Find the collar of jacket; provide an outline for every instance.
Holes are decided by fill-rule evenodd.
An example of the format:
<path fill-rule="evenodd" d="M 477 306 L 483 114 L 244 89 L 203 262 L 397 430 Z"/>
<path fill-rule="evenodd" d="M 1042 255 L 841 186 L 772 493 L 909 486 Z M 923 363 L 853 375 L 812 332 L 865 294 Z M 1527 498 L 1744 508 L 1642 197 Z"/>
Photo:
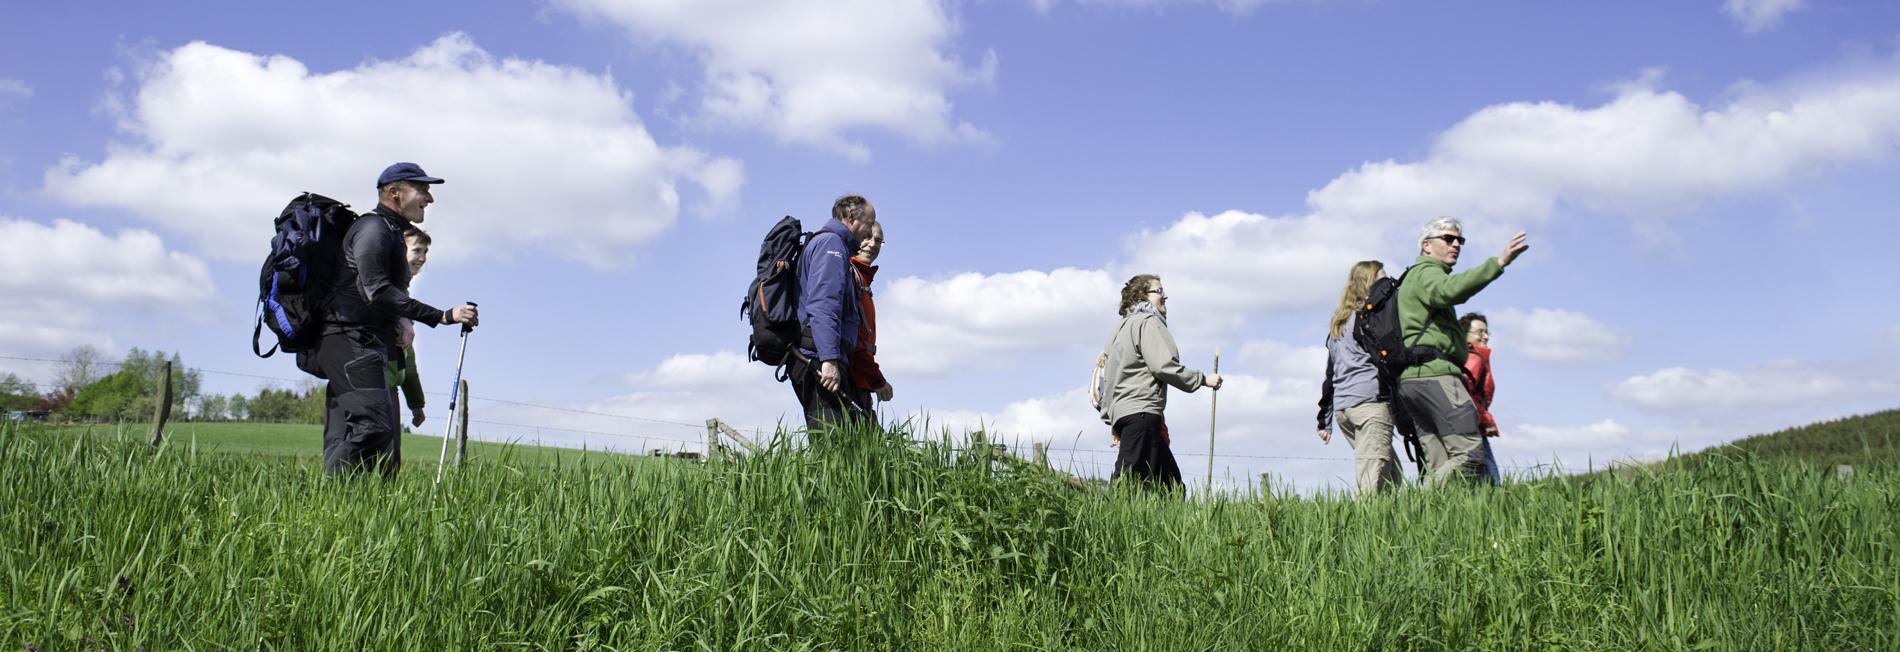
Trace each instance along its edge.
<path fill-rule="evenodd" d="M 846 243 L 846 252 L 856 252 L 859 247 L 859 241 L 852 231 L 836 218 L 830 218 L 818 232 L 828 232 L 838 236 Z"/>
<path fill-rule="evenodd" d="M 1479 355 L 1488 362 L 1488 359 L 1491 354 L 1491 350 L 1488 346 L 1468 345 L 1468 350 Z"/>
<path fill-rule="evenodd" d="M 1414 267 L 1423 264 L 1430 264 L 1439 268 L 1443 271 L 1448 273 L 1453 267 L 1431 256 L 1420 254 L 1414 262 Z"/>
<path fill-rule="evenodd" d="M 397 232 L 404 232 L 414 227 L 405 218 L 384 206 L 379 204 L 376 208 L 364 215 L 366 217 L 372 215 L 382 218 L 390 229 Z"/>
<path fill-rule="evenodd" d="M 1134 304 L 1131 308 L 1127 318 L 1134 318 L 1144 313 L 1153 315 L 1162 321 L 1164 327 L 1167 323 L 1166 316 L 1159 311 L 1156 307 L 1149 302 L 1143 301 Z"/>
<path fill-rule="evenodd" d="M 850 259 L 851 264 L 858 273 L 861 280 L 861 285 L 865 288 L 869 288 L 879 268 L 879 267 L 868 262 L 860 258 L 854 257 Z"/>

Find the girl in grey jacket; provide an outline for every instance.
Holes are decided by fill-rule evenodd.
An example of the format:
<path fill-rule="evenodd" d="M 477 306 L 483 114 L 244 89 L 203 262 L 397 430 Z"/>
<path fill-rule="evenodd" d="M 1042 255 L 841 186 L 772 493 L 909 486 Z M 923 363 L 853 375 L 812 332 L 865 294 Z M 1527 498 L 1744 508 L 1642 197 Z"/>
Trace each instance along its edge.
<path fill-rule="evenodd" d="M 1105 348 L 1102 373 L 1097 386 L 1090 388 L 1103 421 L 1110 425 L 1120 449 L 1111 481 L 1131 473 L 1148 488 L 1168 488 L 1182 486 L 1181 473 L 1170 448 L 1167 429 L 1163 416 L 1168 385 L 1190 393 L 1205 385 L 1217 391 L 1222 383 L 1220 376 L 1186 368 L 1180 363 L 1178 350 L 1166 323 L 1166 295 L 1158 276 L 1144 274 L 1131 278 L 1122 289 L 1120 311 L 1122 317 Z"/>

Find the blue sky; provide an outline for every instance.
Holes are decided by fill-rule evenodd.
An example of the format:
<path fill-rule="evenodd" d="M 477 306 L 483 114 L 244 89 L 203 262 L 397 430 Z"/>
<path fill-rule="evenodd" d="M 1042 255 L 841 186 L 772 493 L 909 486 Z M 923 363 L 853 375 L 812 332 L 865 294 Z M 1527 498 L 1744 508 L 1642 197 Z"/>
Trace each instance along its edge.
<path fill-rule="evenodd" d="M 877 203 L 889 240 L 878 285 L 886 361 L 898 394 L 888 416 L 929 414 L 934 425 L 989 428 L 1017 441 L 1055 441 L 1057 461 L 1096 475 L 1112 453 L 1082 394 L 1090 362 L 1114 323 L 1115 289 L 1133 272 L 1162 273 L 1186 363 L 1206 368 L 1218 347 L 1232 386 L 1222 392 L 1217 476 L 1249 478 L 1264 470 L 1306 489 L 1345 487 L 1350 451 L 1312 437 L 1324 322 L 1352 261 L 1410 262 L 1417 226 L 1442 213 L 1467 222 L 1467 264 L 1497 252 L 1511 230 L 1529 229 L 1533 250 L 1469 307 L 1492 314 L 1502 455 L 1514 466 L 1648 457 L 1804 422 L 1888 407 L 1900 381 L 1900 311 L 1879 298 L 1900 198 L 1900 8 L 1888 3 L 1752 0 L 1574 3 L 1307 1 L 696 2 L 561 0 L 530 3 L 326 3 L 320 10 L 242 3 L 31 3 L 7 8 L 0 26 L 0 322 L 0 355 L 53 358 L 77 345 L 175 350 L 205 369 L 296 379 L 288 361 L 251 358 L 252 280 L 276 211 L 297 191 L 314 190 L 369 208 L 374 174 L 393 160 L 413 160 L 447 180 L 425 224 L 439 244 L 415 291 L 426 302 L 481 301 L 486 322 L 470 344 L 468 373 L 477 395 L 579 410 L 569 413 L 478 399 L 478 436 L 630 448 L 682 445 L 709 416 L 756 429 L 797 411 L 790 391 L 744 360 L 736 305 L 763 230 L 784 213 L 818 223 L 836 194 L 861 191 Z M 1176 396 L 1168 413 L 1186 469 L 1205 474 L 1204 395 Z M 445 331 L 423 333 L 418 349 L 427 384 L 448 385 L 456 339 Z M 210 391 L 255 391 L 258 378 L 211 374 Z M 0 369 L 46 381 L 50 365 L 0 359 Z"/>

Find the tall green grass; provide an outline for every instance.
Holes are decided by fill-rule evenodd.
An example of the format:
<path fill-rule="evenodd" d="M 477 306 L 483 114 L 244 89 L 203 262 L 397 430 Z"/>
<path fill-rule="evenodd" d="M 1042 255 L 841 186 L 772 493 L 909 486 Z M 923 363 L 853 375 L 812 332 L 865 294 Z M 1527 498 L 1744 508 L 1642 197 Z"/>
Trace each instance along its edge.
<path fill-rule="evenodd" d="M 915 445 L 905 433 L 860 433 L 804 451 L 778 445 L 766 454 L 715 464 L 541 466 L 483 459 L 432 488 L 427 473 L 406 473 L 396 481 L 325 479 L 311 463 L 152 450 L 122 438 L 6 428 L 0 442 L 0 648 L 76 649 L 1159 649 L 1895 649 L 1900 643 L 1900 480 L 1872 472 L 1844 482 L 1802 470 L 1747 461 L 1580 483 L 1556 481 L 1489 491 L 1408 492 L 1359 500 L 1242 497 L 1196 500 L 1074 489 L 1045 473 L 959 452 L 949 439 Z"/>

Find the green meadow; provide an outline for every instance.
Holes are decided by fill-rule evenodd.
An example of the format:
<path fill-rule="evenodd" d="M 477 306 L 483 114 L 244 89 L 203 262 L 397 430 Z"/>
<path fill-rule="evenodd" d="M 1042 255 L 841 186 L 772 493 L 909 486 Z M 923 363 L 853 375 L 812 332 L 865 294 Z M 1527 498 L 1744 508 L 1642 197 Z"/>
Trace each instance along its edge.
<path fill-rule="evenodd" d="M 876 430 L 837 436 L 810 448 L 776 445 L 762 454 L 703 463 L 506 448 L 480 451 L 437 487 L 430 482 L 438 439 L 405 442 L 411 465 L 396 481 L 326 479 L 311 456 L 317 440 L 309 426 L 262 433 L 178 427 L 160 451 L 141 443 L 143 429 L 7 427 L 0 429 L 0 649 L 575 650 L 1268 650 L 1276 649 L 1467 650 L 1900 649 L 1900 477 L 1876 465 L 1839 480 L 1830 466 L 1739 451 L 1588 478 L 1555 478 L 1493 490 L 1457 488 L 1368 497 L 1237 494 L 1186 499 L 1075 487 L 1032 465 L 999 462 L 961 438 Z"/>

